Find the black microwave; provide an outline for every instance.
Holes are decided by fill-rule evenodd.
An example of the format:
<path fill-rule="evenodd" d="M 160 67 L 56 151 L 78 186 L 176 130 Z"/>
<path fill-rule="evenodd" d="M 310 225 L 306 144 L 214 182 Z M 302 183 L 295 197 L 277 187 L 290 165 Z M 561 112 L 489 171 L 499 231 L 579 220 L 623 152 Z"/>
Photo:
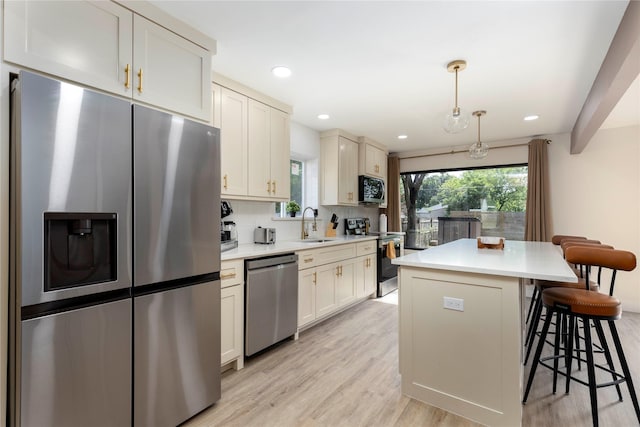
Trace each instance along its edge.
<path fill-rule="evenodd" d="M 359 184 L 358 189 L 359 198 L 358 199 L 359 203 L 368 204 L 385 204 L 385 183 L 383 179 L 360 175 L 358 180 Z"/>

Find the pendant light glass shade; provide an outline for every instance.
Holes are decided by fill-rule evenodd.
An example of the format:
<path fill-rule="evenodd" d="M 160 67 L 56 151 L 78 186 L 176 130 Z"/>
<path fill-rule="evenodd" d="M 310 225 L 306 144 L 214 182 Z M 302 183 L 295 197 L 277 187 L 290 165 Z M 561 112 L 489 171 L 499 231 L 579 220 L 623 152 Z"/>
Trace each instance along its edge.
<path fill-rule="evenodd" d="M 444 130 L 449 133 L 458 133 L 469 127 L 470 118 L 469 114 L 461 110 L 458 104 L 458 72 L 466 68 L 466 61 L 462 60 L 457 60 L 450 62 L 447 66 L 447 71 L 455 73 L 455 105 L 451 112 L 446 115 L 443 124 Z"/>
<path fill-rule="evenodd" d="M 469 126 L 470 121 L 470 117 L 468 113 L 461 111 L 459 107 L 455 107 L 453 111 L 447 114 L 443 123 L 443 127 L 446 132 L 451 133 L 460 133 Z"/>
<path fill-rule="evenodd" d="M 469 154 L 472 159 L 481 159 L 485 158 L 488 154 L 489 148 L 488 144 L 481 142 L 480 137 L 480 120 L 481 116 L 485 115 L 487 111 L 482 110 L 478 111 L 474 111 L 472 114 L 478 118 L 478 138 L 477 142 L 472 144 L 469 148 Z"/>

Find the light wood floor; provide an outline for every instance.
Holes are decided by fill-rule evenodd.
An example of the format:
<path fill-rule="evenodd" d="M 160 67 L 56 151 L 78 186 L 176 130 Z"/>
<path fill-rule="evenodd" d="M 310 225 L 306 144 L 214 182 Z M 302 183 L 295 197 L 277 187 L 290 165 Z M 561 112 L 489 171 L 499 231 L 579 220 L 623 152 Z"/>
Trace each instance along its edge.
<path fill-rule="evenodd" d="M 398 316 L 393 293 L 382 299 L 366 301 L 300 334 L 299 341 L 288 340 L 268 351 L 245 362 L 245 368 L 240 371 L 227 371 L 222 378 L 222 397 L 220 401 L 185 424 L 189 427 L 238 426 L 473 426 L 477 424 L 401 395 L 398 368 Z M 552 396 L 550 371 L 539 369 L 529 400 L 524 407 L 524 426 L 587 426 L 591 424 L 588 389 L 573 383 L 571 394 L 566 396 L 563 391 Z M 638 426 L 628 394 L 623 384 L 624 403 L 618 403 L 613 388 L 599 390 L 600 424 L 604 426 Z M 617 323 L 628 359 L 633 368 L 636 387 L 640 389 L 640 314 L 626 314 Z"/>

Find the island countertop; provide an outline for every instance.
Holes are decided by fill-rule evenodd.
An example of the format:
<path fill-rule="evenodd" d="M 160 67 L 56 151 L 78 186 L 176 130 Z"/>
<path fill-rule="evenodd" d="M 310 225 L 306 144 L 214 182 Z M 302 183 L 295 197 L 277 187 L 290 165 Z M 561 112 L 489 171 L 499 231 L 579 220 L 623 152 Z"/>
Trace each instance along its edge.
<path fill-rule="evenodd" d="M 548 242 L 505 241 L 505 249 L 478 249 L 476 239 L 460 239 L 441 246 L 437 246 L 394 259 L 392 263 L 401 266 L 419 267 L 455 271 L 523 278 L 573 282 L 577 282 L 577 277 L 559 253 L 560 248 Z"/>

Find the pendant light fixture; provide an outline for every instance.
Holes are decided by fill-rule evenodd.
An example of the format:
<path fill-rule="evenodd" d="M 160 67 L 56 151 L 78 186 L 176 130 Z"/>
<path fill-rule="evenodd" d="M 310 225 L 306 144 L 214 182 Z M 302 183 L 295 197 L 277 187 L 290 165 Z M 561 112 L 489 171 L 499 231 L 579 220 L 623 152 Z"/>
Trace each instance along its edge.
<path fill-rule="evenodd" d="M 466 61 L 462 60 L 453 60 L 447 66 L 447 70 L 450 72 L 455 73 L 455 106 L 451 112 L 446 115 L 443 125 L 444 130 L 449 133 L 459 133 L 468 127 L 470 119 L 468 113 L 462 111 L 458 105 L 458 72 L 464 70 L 466 67 Z"/>
<path fill-rule="evenodd" d="M 469 154 L 472 159 L 482 159 L 486 157 L 488 153 L 489 149 L 488 143 L 481 142 L 480 137 L 480 117 L 486 114 L 486 110 L 480 110 L 472 112 L 473 116 L 478 117 L 478 138 L 477 142 L 472 144 L 469 148 Z"/>

